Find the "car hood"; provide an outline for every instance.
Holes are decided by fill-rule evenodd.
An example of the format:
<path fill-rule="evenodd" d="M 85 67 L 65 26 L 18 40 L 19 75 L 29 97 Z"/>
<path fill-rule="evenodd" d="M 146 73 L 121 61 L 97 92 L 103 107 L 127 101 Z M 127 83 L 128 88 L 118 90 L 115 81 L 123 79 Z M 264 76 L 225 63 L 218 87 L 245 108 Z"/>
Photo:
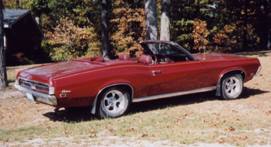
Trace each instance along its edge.
<path fill-rule="evenodd" d="M 83 60 L 73 60 L 71 61 L 57 63 L 53 63 L 32 68 L 21 71 L 19 76 L 22 78 L 43 82 L 49 82 L 51 78 L 56 78 L 65 76 L 78 73 L 81 72 L 88 71 L 93 69 L 97 69 L 105 65 L 98 63 L 100 62 L 94 62 Z"/>
<path fill-rule="evenodd" d="M 211 60 L 227 60 L 240 59 L 245 58 L 245 57 L 237 55 L 231 54 L 222 54 L 216 53 L 212 53 L 210 54 L 193 54 L 194 58 L 197 60 L 208 60 L 206 61 Z"/>

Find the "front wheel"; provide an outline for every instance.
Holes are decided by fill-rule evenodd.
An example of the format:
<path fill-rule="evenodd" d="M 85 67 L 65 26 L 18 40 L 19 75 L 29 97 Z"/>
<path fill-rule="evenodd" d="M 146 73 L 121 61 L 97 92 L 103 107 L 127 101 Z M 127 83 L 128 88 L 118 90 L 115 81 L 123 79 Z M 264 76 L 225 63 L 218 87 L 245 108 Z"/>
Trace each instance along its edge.
<path fill-rule="evenodd" d="M 239 74 L 230 74 L 232 75 L 228 75 L 224 77 L 221 84 L 221 88 L 222 88 L 221 90 L 223 99 L 237 99 L 241 94 L 243 90 L 243 79 L 241 75 Z"/>
<path fill-rule="evenodd" d="M 127 90 L 120 88 L 115 87 L 107 89 L 103 92 L 100 98 L 98 111 L 98 115 L 102 118 L 115 118 L 121 116 L 126 113 L 129 107 L 130 103 L 130 94 Z"/>

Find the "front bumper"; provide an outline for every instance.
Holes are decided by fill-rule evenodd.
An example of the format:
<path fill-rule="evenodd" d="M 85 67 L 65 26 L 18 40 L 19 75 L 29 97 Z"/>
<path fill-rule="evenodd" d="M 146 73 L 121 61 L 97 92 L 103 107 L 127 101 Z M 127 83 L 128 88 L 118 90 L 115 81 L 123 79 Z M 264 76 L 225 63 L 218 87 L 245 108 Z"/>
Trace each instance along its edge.
<path fill-rule="evenodd" d="M 26 95 L 27 99 L 29 99 L 31 101 L 35 101 L 41 103 L 47 104 L 53 106 L 57 106 L 57 100 L 55 96 L 54 95 L 50 95 L 41 93 L 31 90 L 28 89 L 21 86 L 17 83 L 15 83 L 15 88 L 21 92 Z"/>

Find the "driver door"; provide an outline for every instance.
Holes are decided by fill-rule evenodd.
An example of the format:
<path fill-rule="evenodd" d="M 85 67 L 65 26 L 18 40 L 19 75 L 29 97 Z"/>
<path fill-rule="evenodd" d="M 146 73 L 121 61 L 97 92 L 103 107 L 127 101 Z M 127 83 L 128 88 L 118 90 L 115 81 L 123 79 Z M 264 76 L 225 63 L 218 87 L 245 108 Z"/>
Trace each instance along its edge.
<path fill-rule="evenodd" d="M 207 65 L 201 61 L 197 61 L 187 60 L 188 61 L 184 61 L 164 62 L 160 62 L 156 64 L 150 65 L 149 66 L 150 71 L 152 76 L 150 81 L 153 81 L 152 85 L 150 86 L 149 95 L 153 95 L 168 94 L 177 92 L 181 92 L 193 90 L 210 87 L 216 85 L 215 72 L 205 67 L 204 65 Z M 172 51 L 170 54 L 173 53 Z M 161 49 L 160 52 L 161 54 Z"/>

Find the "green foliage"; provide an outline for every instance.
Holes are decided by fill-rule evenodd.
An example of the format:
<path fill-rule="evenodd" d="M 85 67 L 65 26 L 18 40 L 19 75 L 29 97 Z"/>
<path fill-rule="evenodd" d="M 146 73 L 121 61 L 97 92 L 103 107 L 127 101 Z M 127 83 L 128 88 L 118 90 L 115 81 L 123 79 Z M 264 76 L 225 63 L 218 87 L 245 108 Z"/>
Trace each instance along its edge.
<path fill-rule="evenodd" d="M 97 51 L 98 53 L 100 44 L 96 42 L 98 42 L 97 36 L 95 34 L 95 30 L 91 27 L 79 27 L 75 25 L 72 21 L 67 18 L 64 18 L 59 21 L 57 26 L 56 26 L 52 32 L 47 32 L 46 34 L 48 46 L 51 48 L 50 55 L 52 59 L 57 61 L 73 59 L 74 58 L 85 56 L 94 56 Z"/>
<path fill-rule="evenodd" d="M 97 6 L 98 4 L 94 2 L 91 0 L 75 0 L 77 1 L 71 0 L 32 0 L 31 6 L 32 10 L 37 16 L 46 15 L 50 18 L 50 21 L 45 25 L 49 25 L 49 27 L 55 26 L 57 21 L 64 17 L 69 18 L 73 21 L 76 25 L 83 26 L 89 25 L 93 27 L 97 25 L 97 19 L 99 18 L 99 14 Z"/>
<path fill-rule="evenodd" d="M 113 9 L 113 17 L 111 21 L 112 25 L 112 42 L 115 49 L 119 52 L 126 51 L 124 52 L 129 52 L 131 51 L 140 49 L 139 46 L 139 41 L 143 40 L 144 39 L 145 31 L 145 20 L 144 9 L 144 5 L 143 1 L 139 1 L 135 0 L 132 1 L 118 0 L 114 2 Z"/>
<path fill-rule="evenodd" d="M 271 42 L 271 26 L 271 1 L 269 0 L 209 0 L 171 0 L 171 38 L 186 48 L 194 52 L 198 52 L 202 49 L 225 52 L 246 50 L 250 49 L 267 48 L 268 41 Z M 34 14 L 40 17 L 42 29 L 45 34 L 45 39 L 42 45 L 43 49 L 47 51 L 53 60 L 65 60 L 85 56 L 91 56 L 99 54 L 100 44 L 100 1 L 96 0 L 20 0 L 20 8 L 30 8 Z M 113 47 L 118 52 L 129 52 L 135 50 L 140 50 L 139 41 L 144 40 L 146 31 L 145 30 L 144 0 L 116 0 L 111 3 L 113 3 L 109 36 Z M 6 7 L 11 8 L 16 8 L 16 0 L 4 0 Z M 160 0 L 157 0 L 158 11 L 161 9 Z M 64 29 L 58 29 L 62 26 L 69 26 Z"/>
<path fill-rule="evenodd" d="M 18 7 L 19 8 L 30 9 L 31 8 L 31 4 L 33 0 L 19 0 L 19 4 L 17 6 L 16 0 L 3 0 L 4 4 L 5 7 L 8 8 L 14 8 Z"/>
<path fill-rule="evenodd" d="M 266 48 L 267 46 L 267 41 L 264 42 L 264 40 L 268 39 L 268 29 L 269 31 L 269 40 L 271 35 L 270 30 L 270 17 L 271 12 L 270 10 L 271 2 L 267 0 L 260 1 L 250 0 L 245 1 L 237 0 L 222 0 L 218 1 L 212 0 L 194 0 L 186 1 L 172 0 L 173 5 L 172 8 L 172 38 L 184 46 L 190 49 L 194 49 L 198 50 L 200 49 L 197 43 L 198 41 L 198 37 L 193 37 L 193 32 L 197 32 L 196 28 L 198 28 L 193 25 L 196 19 L 197 20 L 205 21 L 207 24 L 207 31 L 210 33 L 206 39 L 210 42 L 204 46 L 210 50 L 221 51 L 236 51 L 252 49 L 259 48 L 259 47 Z M 198 24 L 200 28 L 200 23 L 198 23 Z M 266 28 L 264 30 L 260 28 Z"/>
<path fill-rule="evenodd" d="M 100 44 L 98 36 L 99 30 L 99 14 L 97 6 L 97 3 L 91 0 L 32 0 L 31 7 L 32 10 L 35 15 L 40 16 L 41 20 L 42 28 L 45 33 L 45 39 L 43 43 L 43 49 L 48 51 L 52 60 L 60 61 L 61 60 L 67 60 L 80 57 L 89 56 L 94 56 L 99 54 Z"/>
<path fill-rule="evenodd" d="M 207 24 L 206 21 L 199 20 L 195 20 L 193 24 L 193 30 L 192 34 L 194 42 L 194 49 L 200 51 L 205 51 L 207 46 L 209 43 L 208 38 L 207 38 L 209 34 L 209 32 L 207 28 Z"/>

